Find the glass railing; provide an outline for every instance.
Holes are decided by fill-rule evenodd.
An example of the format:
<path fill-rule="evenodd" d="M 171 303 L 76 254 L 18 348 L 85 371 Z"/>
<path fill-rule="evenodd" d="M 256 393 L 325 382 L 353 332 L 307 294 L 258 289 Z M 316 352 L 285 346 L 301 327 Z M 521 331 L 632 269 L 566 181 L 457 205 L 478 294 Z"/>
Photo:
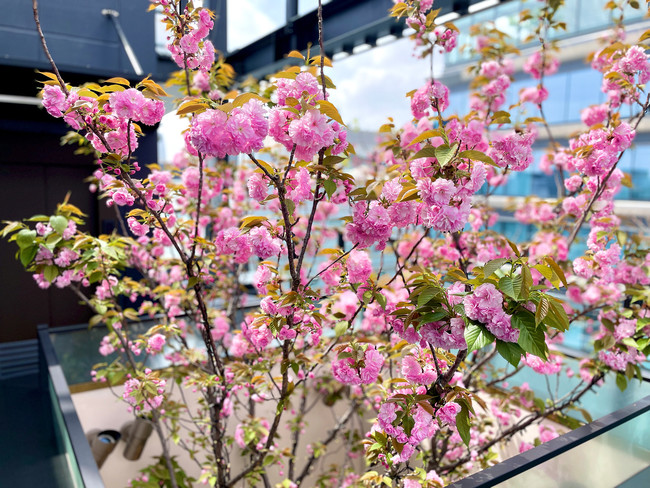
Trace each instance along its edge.
<path fill-rule="evenodd" d="M 454 488 L 492 487 L 509 488 L 522 487 L 531 488 L 578 487 L 601 488 L 640 488 L 650 486 L 650 437 L 647 432 L 650 421 L 650 395 L 642 399 L 597 420 L 505 461 L 450 485 Z"/>
<path fill-rule="evenodd" d="M 68 472 L 64 474 L 59 473 L 66 480 L 53 480 L 53 486 L 68 486 L 76 488 L 104 488 L 103 482 L 73 404 L 68 385 L 51 340 L 47 326 L 39 326 L 38 332 L 39 344 L 39 352 L 41 359 L 41 373 L 50 395 L 56 439 L 60 451 L 66 456 Z"/>

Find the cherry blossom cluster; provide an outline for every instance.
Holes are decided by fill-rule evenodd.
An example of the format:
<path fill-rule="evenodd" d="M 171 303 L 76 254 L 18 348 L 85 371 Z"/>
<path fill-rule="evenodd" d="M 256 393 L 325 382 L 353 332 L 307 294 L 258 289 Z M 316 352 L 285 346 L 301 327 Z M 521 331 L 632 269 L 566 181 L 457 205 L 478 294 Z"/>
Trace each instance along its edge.
<path fill-rule="evenodd" d="M 528 58 L 524 64 L 523 71 L 531 75 L 535 79 L 539 80 L 544 76 L 549 76 L 557 73 L 559 66 L 559 60 L 545 51 L 537 51 Z"/>
<path fill-rule="evenodd" d="M 230 114 L 218 109 L 209 109 L 199 114 L 192 119 L 189 136 L 192 146 L 205 156 L 223 158 L 227 155 L 236 155 L 242 153 L 249 153 L 257 151 L 262 148 L 264 139 L 268 133 L 268 124 L 262 104 L 259 100 L 252 99 L 242 106 L 234 108 Z"/>
<path fill-rule="evenodd" d="M 502 293 L 491 283 L 484 283 L 474 289 L 472 294 L 464 297 L 463 302 L 465 313 L 468 319 L 477 321 L 485 325 L 487 329 L 499 339 L 506 342 L 517 342 L 519 335 L 519 330 L 512 327 L 511 322 L 511 316 L 505 313 L 503 306 L 504 299 Z"/>
<path fill-rule="evenodd" d="M 311 161 L 318 152 L 324 148 L 331 147 L 331 155 L 341 154 L 348 147 L 346 130 L 336 121 L 328 119 L 318 108 L 318 101 L 323 100 L 323 94 L 315 76 L 306 71 L 296 74 L 295 79 L 287 78 L 278 78 L 276 88 L 277 106 L 271 109 L 269 113 L 269 135 L 277 142 L 285 146 L 288 151 L 294 151 L 295 156 L 298 160 Z"/>
<path fill-rule="evenodd" d="M 375 383 L 385 361 L 383 355 L 371 345 L 365 347 L 365 351 L 347 347 L 342 351 L 338 353 L 337 360 L 332 362 L 332 374 L 340 383 L 351 385 L 370 384 Z"/>
<path fill-rule="evenodd" d="M 86 137 L 97 151 L 104 153 L 113 152 L 125 157 L 132 153 L 138 146 L 136 131 L 132 122 L 139 122 L 151 126 L 157 124 L 164 114 L 164 105 L 162 101 L 156 99 L 146 98 L 140 90 L 133 88 L 125 89 L 121 86 L 110 94 L 108 102 L 100 106 L 96 99 L 86 96 L 80 97 L 75 90 L 69 91 L 67 97 L 59 85 L 46 85 L 43 90 L 43 103 L 48 113 L 55 117 L 62 117 L 75 130 L 88 129 Z"/>
<path fill-rule="evenodd" d="M 470 108 L 477 111 L 481 114 L 498 111 L 506 101 L 505 94 L 511 83 L 511 76 L 514 72 L 514 67 L 511 58 L 505 58 L 497 60 L 487 60 L 481 63 L 478 70 L 478 81 L 481 83 L 480 90 L 472 95 L 470 99 Z"/>
<path fill-rule="evenodd" d="M 186 5 L 182 13 L 180 11 L 181 2 L 177 0 L 150 0 L 153 5 L 160 6 L 166 20 L 170 23 L 168 39 L 169 43 L 167 47 L 174 61 L 180 68 L 193 70 L 198 69 L 206 73 L 212 66 L 215 59 L 215 49 L 211 41 L 207 38 L 214 25 L 210 10 L 202 8 L 191 9 Z"/>
<path fill-rule="evenodd" d="M 611 106 L 615 108 L 623 103 L 632 104 L 639 100 L 639 87 L 650 81 L 650 65 L 649 58 L 643 47 L 634 45 L 628 48 L 625 52 L 615 51 L 608 52 L 604 50 L 596 54 L 592 62 L 592 67 L 604 74 L 602 87 L 602 91 L 606 94 Z"/>
<path fill-rule="evenodd" d="M 71 219 L 66 223 L 61 232 L 55 231 L 50 223 L 38 222 L 35 227 L 36 235 L 43 238 L 44 242 L 39 244 L 34 259 L 35 263 L 42 266 L 56 266 L 59 270 L 53 281 L 45 278 L 44 272 L 36 273 L 32 275 L 39 288 L 46 289 L 53 283 L 59 288 L 64 288 L 73 283 L 78 283 L 88 287 L 89 283 L 83 268 L 75 269 L 75 265 L 82 256 L 72 248 L 73 240 L 77 232 L 77 224 Z M 57 235 L 61 237 L 57 246 L 53 247 L 45 245 L 46 240 Z"/>
<path fill-rule="evenodd" d="M 130 378 L 125 382 L 122 397 L 129 404 L 137 411 L 150 411 L 159 408 L 162 404 L 164 397 L 166 381 L 157 377 L 158 376 L 149 369 L 144 369 L 144 375 L 140 378 Z"/>

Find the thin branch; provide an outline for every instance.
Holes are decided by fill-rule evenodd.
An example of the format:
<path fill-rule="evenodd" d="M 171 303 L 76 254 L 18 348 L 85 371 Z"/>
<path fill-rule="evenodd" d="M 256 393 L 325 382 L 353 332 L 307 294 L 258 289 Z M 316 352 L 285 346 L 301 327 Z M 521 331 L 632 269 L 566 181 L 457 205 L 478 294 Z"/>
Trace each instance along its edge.
<path fill-rule="evenodd" d="M 350 254 L 352 250 L 356 249 L 358 247 L 358 243 L 357 243 L 348 251 L 339 256 L 339 257 L 318 273 L 309 280 L 305 286 L 306 289 L 312 281 L 324 273 L 337 263 L 341 261 L 344 257 Z"/>
<path fill-rule="evenodd" d="M 43 50 L 50 64 L 53 71 L 56 76 L 60 86 L 66 97 L 70 94 L 69 93 L 57 67 L 49 51 L 40 23 L 40 19 L 38 9 L 38 5 L 37 0 L 32 0 L 33 14 L 36 26 Z"/>
<path fill-rule="evenodd" d="M 321 443 L 325 446 L 329 445 L 336 437 L 342 428 L 344 427 L 358 407 L 358 400 L 355 399 L 352 403 L 349 408 L 339 420 L 335 427 L 330 430 L 326 439 Z M 313 464 L 316 459 L 316 455 L 312 453 L 306 463 L 297 479 L 294 482 L 300 487 L 304 480 L 309 474 Z"/>

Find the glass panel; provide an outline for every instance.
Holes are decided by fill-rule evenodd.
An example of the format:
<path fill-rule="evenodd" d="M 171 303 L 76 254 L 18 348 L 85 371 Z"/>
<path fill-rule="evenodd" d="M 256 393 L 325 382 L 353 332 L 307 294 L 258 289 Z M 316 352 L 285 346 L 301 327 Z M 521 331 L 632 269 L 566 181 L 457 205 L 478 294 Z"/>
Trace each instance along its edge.
<path fill-rule="evenodd" d="M 635 200 L 648 200 L 648 189 L 650 186 L 650 144 L 643 142 L 632 147 L 632 152 L 631 157 L 632 161 L 628 169 L 622 170 L 629 173 L 633 184 L 632 188 L 628 189 L 628 194 L 627 198 Z"/>
<path fill-rule="evenodd" d="M 506 103 L 503 108 L 503 110 L 510 111 L 512 122 L 523 122 L 524 118 L 530 116 L 537 116 L 539 115 L 537 107 L 533 104 L 527 103 L 510 109 L 509 107 L 519 102 L 519 94 L 520 90 L 527 87 L 536 85 L 535 81 L 528 78 L 513 81 L 506 95 Z"/>
<path fill-rule="evenodd" d="M 511 37 L 513 41 L 516 41 L 518 37 L 519 19 L 519 13 L 520 7 L 517 2 L 512 2 L 495 8 L 496 15 L 495 24 L 498 29 Z"/>
<path fill-rule="evenodd" d="M 566 30 L 559 29 L 550 31 L 550 39 L 566 37 L 576 33 L 578 29 L 578 25 L 576 21 L 577 15 L 578 0 L 565 0 L 564 6 L 559 8 L 554 19 L 560 22 L 565 22 L 566 26 Z"/>
<path fill-rule="evenodd" d="M 92 328 L 84 327 L 58 331 L 50 330 L 49 335 L 67 383 L 74 392 L 74 386 L 91 382 L 90 372 L 95 364 L 113 361 L 117 356 L 116 352 L 103 357 L 99 352 L 99 347 L 102 339 L 107 333 L 106 327 L 98 326 Z M 135 335 L 143 334 L 151 327 L 160 322 L 153 320 L 147 320 L 140 322 L 129 324 L 130 332 Z M 146 366 L 156 370 L 169 366 L 169 362 L 161 355 L 147 357 L 145 361 Z M 186 339 L 190 347 L 199 347 L 203 344 L 202 339 L 197 333 L 188 332 Z M 243 320 L 243 314 L 256 307 L 259 303 L 256 297 L 249 296 L 246 307 L 241 310 L 242 315 L 236 321 Z M 140 359 L 145 359 L 141 355 Z"/>
<path fill-rule="evenodd" d="M 532 175 L 528 172 L 513 172 L 508 175 L 508 179 L 506 184 L 501 186 L 497 189 L 496 194 L 500 195 L 517 196 L 523 196 L 531 194 L 532 184 Z"/>
<path fill-rule="evenodd" d="M 543 173 L 533 173 L 532 176 L 532 188 L 535 195 L 541 198 L 552 198 L 557 196 L 557 191 L 554 176 Z"/>
<path fill-rule="evenodd" d="M 641 382 L 635 379 L 630 380 L 627 387 L 622 393 L 616 385 L 613 377 L 607 377 L 605 382 L 597 388 L 585 394 L 581 401 L 581 406 L 585 408 L 594 419 L 610 414 L 647 396 L 650 395 L 650 382 L 645 381 Z M 507 383 L 511 386 L 520 386 L 526 382 L 536 396 L 543 399 L 552 397 L 561 398 L 575 388 L 581 381 L 579 373 L 579 360 L 571 357 L 563 357 L 563 364 L 565 369 L 570 369 L 576 374 L 571 378 L 563 374 L 553 377 L 537 373 L 529 368 L 525 368 L 513 376 L 507 379 Z M 490 362 L 496 368 L 501 368 L 501 372 L 510 372 L 514 368 L 503 359 L 499 357 Z M 578 334 L 584 330 L 585 324 L 580 324 L 579 330 L 574 332 L 574 324 L 572 324 L 568 332 Z M 581 413 L 570 410 L 567 414 L 583 421 Z"/>
<path fill-rule="evenodd" d="M 641 21 L 644 15 L 645 7 L 644 2 L 639 2 L 641 7 L 637 9 L 632 8 L 629 4 L 624 7 L 624 21 L 627 22 Z"/>
<path fill-rule="evenodd" d="M 59 471 L 56 473 L 64 479 L 57 479 L 56 486 L 69 486 L 73 488 L 80 488 L 84 487 L 76 457 L 73 450 L 72 445 L 65 423 L 54 387 L 48 374 L 48 386 L 54 421 L 55 438 L 67 462 L 67 471 L 63 472 Z"/>
<path fill-rule="evenodd" d="M 239 49 L 259 39 L 283 26 L 286 22 L 286 5 L 284 1 L 273 2 L 272 6 L 266 0 L 228 0 L 227 7 L 228 16 L 227 29 L 227 47 L 229 52 Z"/>
<path fill-rule="evenodd" d="M 633 478 L 640 479 L 650 465 L 650 414 L 646 413 L 619 426 L 606 433 L 599 436 L 505 482 L 495 485 L 501 488 L 518 487 L 524 486 L 528 488 L 547 487 L 585 487 L 594 488 L 620 486 L 622 482 L 626 488 L 649 486 L 645 484 L 638 484 Z"/>
<path fill-rule="evenodd" d="M 457 42 L 457 48 L 448 54 L 447 61 L 449 65 L 460 62 L 464 62 L 468 60 L 470 56 L 469 49 L 472 45 L 472 39 L 469 34 L 470 27 L 475 22 L 471 15 L 454 21 L 454 23 L 458 28 L 460 32 Z"/>
<path fill-rule="evenodd" d="M 544 83 L 549 93 L 549 98 L 545 101 L 543 106 L 547 121 L 550 123 L 556 123 L 563 122 L 567 119 L 565 114 L 566 108 L 567 83 L 568 79 L 567 73 L 558 73 L 558 74 L 546 77 Z"/>
<path fill-rule="evenodd" d="M 574 20 L 577 21 L 578 27 L 580 31 L 595 30 L 610 23 L 611 19 L 610 15 L 610 11 L 605 9 L 604 6 L 608 0 L 581 0 L 578 14 Z"/>
<path fill-rule="evenodd" d="M 569 81 L 569 89 L 567 103 L 567 121 L 574 122 L 580 121 L 580 111 L 586 107 L 593 104 L 602 103 L 604 96 L 601 91 L 602 74 L 592 69 L 587 67 L 568 73 Z"/>

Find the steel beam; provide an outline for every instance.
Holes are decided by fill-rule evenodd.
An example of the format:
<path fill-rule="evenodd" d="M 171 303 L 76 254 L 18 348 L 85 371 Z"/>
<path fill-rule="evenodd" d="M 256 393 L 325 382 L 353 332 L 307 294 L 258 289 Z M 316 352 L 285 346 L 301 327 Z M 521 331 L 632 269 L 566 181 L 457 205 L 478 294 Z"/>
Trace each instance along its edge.
<path fill-rule="evenodd" d="M 333 0 L 323 6 L 323 26 L 325 50 L 328 57 L 340 52 L 351 54 L 356 46 L 367 44 L 374 48 L 378 39 L 390 35 L 401 37 L 406 25 L 404 19 L 396 20 L 388 16 L 388 12 L 395 3 L 391 0 Z M 293 50 L 306 51 L 308 45 L 318 46 L 318 22 L 316 10 L 296 18 L 297 6 L 296 0 L 286 0 L 287 10 L 287 23 L 282 27 L 245 47 L 229 53 L 226 58 L 241 78 L 251 75 L 257 78 L 261 78 L 280 69 L 284 66 L 299 63 L 295 58 L 286 58 L 286 54 Z M 439 16 L 454 12 L 461 16 L 467 15 L 471 6 L 481 4 L 485 0 L 436 0 L 433 7 L 441 9 Z M 509 0 L 497 0 L 501 3 Z"/>

